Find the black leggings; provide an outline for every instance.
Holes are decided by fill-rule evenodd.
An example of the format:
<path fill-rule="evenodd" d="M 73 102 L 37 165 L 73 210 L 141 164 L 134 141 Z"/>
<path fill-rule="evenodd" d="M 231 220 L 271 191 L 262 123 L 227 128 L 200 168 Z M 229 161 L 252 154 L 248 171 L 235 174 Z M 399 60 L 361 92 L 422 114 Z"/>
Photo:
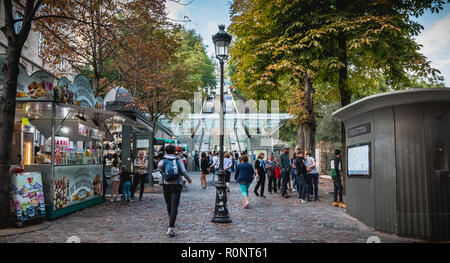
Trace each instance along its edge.
<path fill-rule="evenodd" d="M 277 178 L 276 180 L 275 175 L 276 174 L 268 172 L 268 191 L 271 192 L 272 192 L 272 188 L 274 193 L 277 193 Z"/>
<path fill-rule="evenodd" d="M 332 176 L 333 181 L 334 185 L 334 195 L 333 193 L 334 202 L 343 202 L 343 198 L 342 187 L 341 178 L 336 176 Z M 338 198 L 339 195 L 339 200 Z"/>
<path fill-rule="evenodd" d="M 177 216 L 178 210 L 182 189 L 182 185 L 178 184 L 166 184 L 168 185 L 163 185 L 163 191 L 168 213 L 170 218 L 169 227 L 174 227 Z"/>
<path fill-rule="evenodd" d="M 131 189 L 131 197 L 134 198 L 135 194 L 135 192 L 137 189 L 138 184 L 140 184 L 139 200 L 140 198 L 141 200 L 144 192 L 145 182 L 148 176 L 148 174 L 146 173 L 144 174 L 135 174 L 135 178 L 133 178 L 133 185 Z"/>
<path fill-rule="evenodd" d="M 260 195 L 264 195 L 265 182 L 266 174 L 264 173 L 259 176 L 259 179 L 255 187 L 254 192 L 257 193 L 258 189 L 261 187 Z"/>

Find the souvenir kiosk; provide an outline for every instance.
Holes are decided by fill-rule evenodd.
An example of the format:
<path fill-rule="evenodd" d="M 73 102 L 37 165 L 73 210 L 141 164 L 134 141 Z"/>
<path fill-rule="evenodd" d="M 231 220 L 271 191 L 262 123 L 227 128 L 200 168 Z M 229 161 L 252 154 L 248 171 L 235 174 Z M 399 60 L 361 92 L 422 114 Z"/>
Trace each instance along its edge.
<path fill-rule="evenodd" d="M 105 111 L 102 99 L 94 97 L 89 81 L 85 75 L 77 75 L 72 84 L 67 78 L 62 78 L 56 85 L 52 76 L 43 71 L 39 71 L 29 76 L 21 66 L 19 75 L 16 96 L 16 107 L 14 135 L 12 144 L 13 150 L 11 161 L 15 170 L 14 176 L 29 175 L 40 175 L 42 183 L 35 180 L 27 185 L 37 186 L 43 188 L 43 197 L 38 194 L 36 198 L 29 196 L 27 189 L 14 185 L 10 186 L 11 201 L 11 211 L 18 215 L 24 215 L 31 204 L 43 207 L 39 202 L 45 201 L 45 210 L 47 218 L 51 220 L 68 213 L 103 202 L 102 177 L 103 173 L 101 141 L 106 137 L 108 131 L 105 127 L 107 123 L 126 122 L 126 118 L 121 118 L 117 113 Z"/>

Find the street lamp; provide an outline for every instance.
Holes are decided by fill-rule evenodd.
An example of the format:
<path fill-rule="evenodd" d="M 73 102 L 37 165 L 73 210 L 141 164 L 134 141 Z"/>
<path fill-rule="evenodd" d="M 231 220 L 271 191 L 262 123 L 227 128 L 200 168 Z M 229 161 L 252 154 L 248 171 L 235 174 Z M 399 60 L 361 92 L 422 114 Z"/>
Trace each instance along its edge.
<path fill-rule="evenodd" d="M 215 46 L 216 57 L 220 63 L 220 133 L 220 159 L 218 175 L 218 181 L 216 184 L 216 199 L 214 215 L 212 222 L 219 223 L 231 223 L 227 207 L 227 193 L 225 181 L 224 162 L 224 96 L 223 87 L 224 79 L 223 75 L 224 69 L 224 60 L 228 59 L 228 54 L 230 43 L 232 38 L 229 34 L 225 32 L 225 25 L 219 25 L 219 32 L 215 34 L 212 38 Z"/>

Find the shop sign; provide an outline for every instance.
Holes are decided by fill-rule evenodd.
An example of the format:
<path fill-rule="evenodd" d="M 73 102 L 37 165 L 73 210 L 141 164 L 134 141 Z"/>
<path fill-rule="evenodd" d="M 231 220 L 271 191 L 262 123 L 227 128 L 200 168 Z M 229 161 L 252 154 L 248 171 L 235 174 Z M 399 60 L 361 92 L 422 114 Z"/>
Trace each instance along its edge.
<path fill-rule="evenodd" d="M 22 124 L 26 126 L 29 126 L 29 119 L 27 118 L 22 118 Z"/>
<path fill-rule="evenodd" d="M 366 123 L 366 124 L 361 125 L 351 128 L 347 130 L 347 137 L 350 138 L 366 134 L 371 133 L 371 125 L 370 123 Z"/>
<path fill-rule="evenodd" d="M 102 110 L 106 109 L 103 100 L 99 97 L 95 97 L 91 86 L 88 78 L 85 75 L 81 74 L 76 76 L 72 84 L 68 79 L 64 77 L 59 80 L 58 83 L 55 97 L 57 102 L 64 104 L 74 105 L 87 108 L 93 108 Z"/>
<path fill-rule="evenodd" d="M 55 173 L 53 187 L 54 194 L 53 199 L 54 210 L 60 209 L 86 201 L 102 196 L 102 179 L 101 175 L 103 172 L 103 167 L 100 165 L 90 165 L 88 166 L 59 166 L 55 167 Z"/>
<path fill-rule="evenodd" d="M 25 69 L 22 65 L 19 65 L 19 69 L 18 82 L 16 92 L 16 100 L 21 101 L 30 101 L 34 100 L 45 101 L 53 101 L 53 97 L 54 87 L 53 83 L 54 81 L 53 77 L 48 73 L 41 70 L 36 72 L 29 76 Z M 0 71 L 0 97 L 3 87 L 4 79 L 4 75 L 2 71 Z M 0 55 L 0 69 L 6 61 L 6 55 Z"/>
<path fill-rule="evenodd" d="M 73 86 L 75 93 L 74 97 L 74 101 L 75 105 L 89 108 L 93 108 L 95 104 L 95 98 L 88 78 L 84 75 L 79 74 L 81 75 L 76 76 L 73 82 Z"/>
<path fill-rule="evenodd" d="M 18 221 L 24 221 L 45 215 L 45 206 L 42 179 L 42 174 L 35 172 L 27 173 L 13 174 L 11 177 L 11 184 L 9 188 L 10 204 L 10 211 Z"/>
<path fill-rule="evenodd" d="M 55 98 L 56 102 L 58 102 L 62 104 L 66 104 L 73 105 L 74 103 L 74 94 L 73 87 L 71 83 L 67 78 L 63 77 L 58 82 L 57 87 L 55 90 Z"/>
<path fill-rule="evenodd" d="M 149 139 L 138 139 L 136 142 L 136 148 L 139 149 L 149 148 Z"/>
<path fill-rule="evenodd" d="M 102 140 L 105 134 L 105 133 L 99 130 L 92 128 L 91 131 L 91 138 L 99 140 Z"/>
<path fill-rule="evenodd" d="M 86 126 L 82 124 L 78 123 L 78 135 L 82 136 L 89 137 L 89 128 Z"/>

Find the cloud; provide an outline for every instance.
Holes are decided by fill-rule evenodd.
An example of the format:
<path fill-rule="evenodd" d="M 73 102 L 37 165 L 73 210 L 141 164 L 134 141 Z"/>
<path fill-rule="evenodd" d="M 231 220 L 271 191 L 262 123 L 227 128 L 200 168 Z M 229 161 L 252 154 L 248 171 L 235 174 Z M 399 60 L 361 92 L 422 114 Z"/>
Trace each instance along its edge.
<path fill-rule="evenodd" d="M 446 86 L 450 86 L 450 14 L 442 19 L 434 23 L 430 28 L 426 28 L 416 39 L 417 42 L 423 45 L 421 52 L 430 60 L 433 67 L 440 70 L 445 79 Z"/>
<path fill-rule="evenodd" d="M 186 12 L 187 7 L 183 5 L 177 3 L 173 1 L 166 1 L 166 11 L 168 15 L 169 18 L 172 19 L 176 20 L 183 19 L 184 14 L 182 14 L 185 10 Z M 181 13 L 181 17 L 180 16 L 180 15 Z"/>
<path fill-rule="evenodd" d="M 208 56 L 215 56 L 215 50 L 214 45 L 211 38 L 215 34 L 219 31 L 218 27 L 218 23 L 215 21 L 209 21 L 207 24 L 207 35 L 203 37 L 208 38 L 204 40 L 208 46 L 207 49 Z"/>

